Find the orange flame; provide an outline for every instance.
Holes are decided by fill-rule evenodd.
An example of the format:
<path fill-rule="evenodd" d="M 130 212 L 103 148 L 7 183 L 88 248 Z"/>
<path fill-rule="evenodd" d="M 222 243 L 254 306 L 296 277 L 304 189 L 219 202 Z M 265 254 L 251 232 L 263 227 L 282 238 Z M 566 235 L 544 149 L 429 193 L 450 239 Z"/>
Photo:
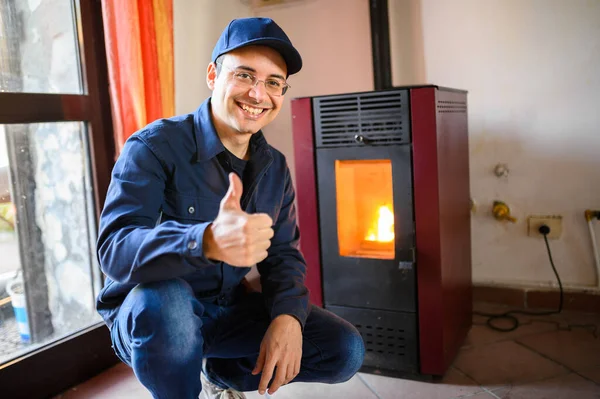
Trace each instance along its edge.
<path fill-rule="evenodd" d="M 378 216 L 369 229 L 366 237 L 365 238 L 366 241 L 391 242 L 394 240 L 394 215 L 389 206 L 386 205 L 380 206 L 377 212 Z"/>

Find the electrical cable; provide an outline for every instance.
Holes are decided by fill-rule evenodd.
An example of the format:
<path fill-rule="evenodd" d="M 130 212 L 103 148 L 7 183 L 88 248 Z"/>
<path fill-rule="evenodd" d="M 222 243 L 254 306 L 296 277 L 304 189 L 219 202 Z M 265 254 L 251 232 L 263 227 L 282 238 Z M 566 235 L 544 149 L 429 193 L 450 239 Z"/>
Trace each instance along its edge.
<path fill-rule="evenodd" d="M 558 282 L 560 293 L 559 305 L 557 310 L 538 312 L 534 312 L 522 310 L 512 310 L 499 314 L 493 314 L 477 312 L 473 312 L 473 314 L 485 317 L 488 317 L 486 324 L 488 327 L 496 331 L 503 332 L 510 332 L 515 330 L 519 327 L 520 323 L 518 319 L 514 314 L 519 314 L 533 316 L 546 316 L 561 313 L 563 306 L 564 295 L 562 283 L 559 275 L 554 264 L 550 248 L 547 237 L 550 231 L 549 227 L 545 225 L 539 226 L 539 232 L 543 235 L 551 266 Z M 513 324 L 509 327 L 505 328 L 492 324 L 496 321 L 501 319 L 508 320 Z"/>

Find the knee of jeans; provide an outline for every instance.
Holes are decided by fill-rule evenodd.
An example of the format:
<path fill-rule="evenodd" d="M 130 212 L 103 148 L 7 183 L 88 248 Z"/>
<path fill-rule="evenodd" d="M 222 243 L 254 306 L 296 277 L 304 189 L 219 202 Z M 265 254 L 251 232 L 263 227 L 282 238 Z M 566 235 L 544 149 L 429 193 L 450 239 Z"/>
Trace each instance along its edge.
<path fill-rule="evenodd" d="M 353 326 L 349 326 L 352 328 L 344 329 L 339 338 L 339 348 L 338 362 L 339 366 L 337 369 L 336 382 L 343 382 L 348 380 L 355 375 L 363 364 L 365 353 L 365 348 L 363 340 L 360 334 Z"/>
<path fill-rule="evenodd" d="M 187 357 L 185 353 L 194 354 L 203 343 L 200 332 L 202 324 L 201 317 L 203 310 L 200 303 L 195 298 L 191 289 L 187 283 L 179 278 L 160 282 L 147 283 L 136 286 L 129 294 L 133 298 L 128 298 L 128 302 L 132 303 L 132 315 L 131 332 L 132 338 L 141 344 L 159 344 L 167 352 L 173 353 L 182 358 Z"/>

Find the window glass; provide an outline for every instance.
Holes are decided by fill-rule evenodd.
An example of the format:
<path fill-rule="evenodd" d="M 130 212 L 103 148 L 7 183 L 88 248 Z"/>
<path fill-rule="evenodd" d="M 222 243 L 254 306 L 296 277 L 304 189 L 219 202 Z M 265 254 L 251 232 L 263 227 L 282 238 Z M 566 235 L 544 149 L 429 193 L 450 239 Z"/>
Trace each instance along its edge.
<path fill-rule="evenodd" d="M 0 364 L 27 352 L 79 331 L 101 320 L 95 310 L 95 296 L 101 283 L 94 248 L 96 230 L 86 125 L 79 122 L 59 122 L 0 126 Z"/>
<path fill-rule="evenodd" d="M 0 0 L 0 91 L 11 92 L 78 94 L 82 93 L 82 83 L 78 49 L 77 32 L 74 15 L 73 2 L 69 0 L 22 0 L 16 1 Z"/>

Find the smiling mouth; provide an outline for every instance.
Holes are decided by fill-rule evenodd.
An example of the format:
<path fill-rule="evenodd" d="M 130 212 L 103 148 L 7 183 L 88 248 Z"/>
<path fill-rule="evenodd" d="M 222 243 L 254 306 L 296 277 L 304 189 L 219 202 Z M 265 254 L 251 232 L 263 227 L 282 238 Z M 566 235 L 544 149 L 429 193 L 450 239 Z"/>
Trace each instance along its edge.
<path fill-rule="evenodd" d="M 261 108 L 253 107 L 243 103 L 237 103 L 239 107 L 243 110 L 245 114 L 255 118 L 265 113 L 268 109 L 264 108 Z"/>

